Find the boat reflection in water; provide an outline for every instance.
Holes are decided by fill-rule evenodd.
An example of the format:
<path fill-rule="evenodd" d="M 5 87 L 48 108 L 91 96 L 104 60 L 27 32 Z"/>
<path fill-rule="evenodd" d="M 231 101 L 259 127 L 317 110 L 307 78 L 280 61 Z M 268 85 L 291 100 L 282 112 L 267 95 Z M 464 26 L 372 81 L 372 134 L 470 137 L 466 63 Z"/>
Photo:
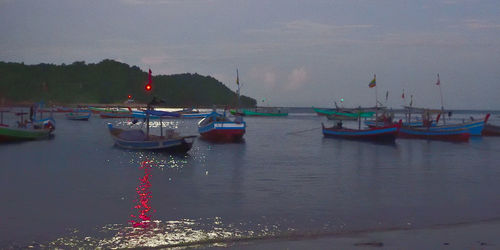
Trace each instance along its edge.
<path fill-rule="evenodd" d="M 144 175 L 139 179 L 140 183 L 136 190 L 137 197 L 136 198 L 136 203 L 137 203 L 134 207 L 135 210 L 137 210 L 137 215 L 133 214 L 130 215 L 132 219 L 130 222 L 134 228 L 140 227 L 145 228 L 150 226 L 151 219 L 151 215 L 154 211 L 151 206 L 150 203 L 152 196 L 151 189 L 150 191 L 151 185 L 150 181 L 151 173 L 151 161 L 142 161 L 141 164 L 140 169 L 144 170 Z"/>

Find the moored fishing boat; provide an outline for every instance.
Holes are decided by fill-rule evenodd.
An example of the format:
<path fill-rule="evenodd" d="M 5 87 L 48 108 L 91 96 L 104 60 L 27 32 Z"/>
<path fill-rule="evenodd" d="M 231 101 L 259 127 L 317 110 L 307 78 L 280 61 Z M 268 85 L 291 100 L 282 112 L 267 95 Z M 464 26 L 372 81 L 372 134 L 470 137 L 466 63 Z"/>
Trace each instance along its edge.
<path fill-rule="evenodd" d="M 75 112 L 70 112 L 65 114 L 66 119 L 73 120 L 81 120 L 85 121 L 89 120 L 90 116 L 91 116 L 91 112 L 89 111 L 73 111 Z"/>
<path fill-rule="evenodd" d="M 399 124 L 392 125 L 383 127 L 376 127 L 364 129 L 356 129 L 344 128 L 341 126 L 325 127 L 322 122 L 322 132 L 325 137 L 330 137 L 346 139 L 359 140 L 363 140 L 379 142 L 393 142 L 396 138 L 399 128 Z"/>
<path fill-rule="evenodd" d="M 129 111 L 115 110 L 111 111 L 104 111 L 99 113 L 99 116 L 102 118 L 133 118 L 133 112 Z"/>
<path fill-rule="evenodd" d="M 241 116 L 236 116 L 235 120 L 231 120 L 224 115 L 226 114 L 218 114 L 215 110 L 204 118 L 198 122 L 198 128 L 200 135 L 204 138 L 209 140 L 220 141 L 236 141 L 241 140 L 246 130 L 246 124 Z"/>
<path fill-rule="evenodd" d="M 108 123 L 108 129 L 116 145 L 121 148 L 141 150 L 156 150 L 172 152 L 186 152 L 190 150 L 196 136 L 181 136 L 173 130 L 167 130 L 165 135 L 151 135 L 146 133 L 141 129 L 127 129 L 115 128 L 112 124 Z"/>
<path fill-rule="evenodd" d="M 0 126 L 0 142 L 22 141 L 25 140 L 34 140 L 48 138 L 53 130 L 49 128 L 44 128 L 38 129 L 26 127 L 27 128 L 17 128 L 5 126 Z"/>
<path fill-rule="evenodd" d="M 288 112 L 285 111 L 280 108 L 257 108 L 255 109 L 250 109 L 234 110 L 230 110 L 231 114 L 235 115 L 252 116 L 258 116 L 275 117 L 288 116 Z"/>
<path fill-rule="evenodd" d="M 420 139 L 433 140 L 440 140 L 460 142 L 465 142 L 469 141 L 470 133 L 465 129 L 456 129 L 440 130 L 442 131 L 436 130 L 432 130 L 428 128 L 420 127 L 401 127 L 398 134 L 398 138 Z"/>
<path fill-rule="evenodd" d="M 429 130 L 436 131 L 444 131 L 461 130 L 465 130 L 472 136 L 480 136 L 482 135 L 482 131 L 490 116 L 489 112 L 485 117 L 484 120 L 476 120 L 478 121 L 472 120 L 470 121 L 457 124 L 440 125 L 434 126 L 429 127 Z"/>

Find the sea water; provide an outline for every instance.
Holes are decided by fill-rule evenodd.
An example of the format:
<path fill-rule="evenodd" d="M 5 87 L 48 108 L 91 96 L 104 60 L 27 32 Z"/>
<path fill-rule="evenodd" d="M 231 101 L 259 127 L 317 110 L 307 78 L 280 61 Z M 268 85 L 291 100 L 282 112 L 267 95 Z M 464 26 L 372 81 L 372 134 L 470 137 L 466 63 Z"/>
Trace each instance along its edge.
<path fill-rule="evenodd" d="M 500 217 L 500 163 L 500 137 L 471 138 L 469 143 L 399 139 L 392 145 L 324 138 L 321 132 L 321 122 L 330 125 L 334 123 L 311 112 L 292 113 L 287 117 L 245 117 L 247 129 L 243 142 L 222 144 L 197 139 L 186 155 L 171 155 L 166 153 L 126 150 L 115 147 L 106 127 L 108 121 L 118 127 L 145 127 L 141 120 L 133 125 L 129 119 L 102 119 L 94 115 L 87 121 L 67 121 L 62 114 L 54 114 L 57 122 L 54 138 L 46 140 L 17 143 L 0 144 L 0 248 L 19 247 L 105 248 L 191 246 L 226 246 L 243 241 L 250 243 L 263 239 L 322 237 L 346 232 L 380 230 L 391 228 L 422 228 L 438 225 L 489 220 Z M 197 119 L 165 119 L 162 128 L 173 128 L 185 135 L 197 135 Z M 449 122 L 458 122 L 473 116 L 480 119 L 485 112 L 463 113 L 454 114 Z M 151 133 L 159 134 L 160 120 L 151 122 Z M 357 122 L 344 122 L 345 127 L 357 127 Z M 491 119 L 492 123 L 500 124 L 497 112 Z M 6 115 L 6 120 L 12 122 L 16 119 Z"/>

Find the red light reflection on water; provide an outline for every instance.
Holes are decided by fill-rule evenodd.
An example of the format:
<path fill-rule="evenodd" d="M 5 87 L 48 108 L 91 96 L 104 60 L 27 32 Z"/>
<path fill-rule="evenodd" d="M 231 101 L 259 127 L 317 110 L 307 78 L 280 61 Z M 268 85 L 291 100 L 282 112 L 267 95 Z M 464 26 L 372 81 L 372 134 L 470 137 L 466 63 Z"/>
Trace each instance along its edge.
<path fill-rule="evenodd" d="M 132 219 L 129 221 L 133 227 L 140 227 L 144 228 L 149 227 L 151 218 L 151 213 L 154 211 L 150 205 L 152 194 L 150 190 L 151 184 L 149 180 L 151 176 L 151 161 L 142 161 L 140 169 L 144 169 L 144 176 L 140 178 L 140 182 L 136 189 L 136 193 L 137 195 L 136 200 L 136 204 L 133 209 L 137 210 L 137 215 L 133 214 L 130 215 Z"/>

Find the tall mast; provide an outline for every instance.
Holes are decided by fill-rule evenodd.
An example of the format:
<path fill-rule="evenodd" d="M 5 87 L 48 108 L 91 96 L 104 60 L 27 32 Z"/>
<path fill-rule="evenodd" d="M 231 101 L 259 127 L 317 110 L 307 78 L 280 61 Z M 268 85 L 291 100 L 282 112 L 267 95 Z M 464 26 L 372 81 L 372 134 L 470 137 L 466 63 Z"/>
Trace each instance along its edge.
<path fill-rule="evenodd" d="M 237 70 L 237 77 L 236 82 L 238 89 L 237 88 L 238 99 L 238 103 L 237 112 L 239 111 L 240 107 L 240 91 L 239 76 L 238 67 Z"/>
<path fill-rule="evenodd" d="M 375 107 L 376 111 L 376 115 L 375 119 L 376 127 L 378 127 L 378 96 L 377 87 L 376 80 L 376 76 L 374 73 L 374 80 L 373 80 L 375 83 L 375 91 L 376 103 Z"/>
<path fill-rule="evenodd" d="M 436 85 L 440 86 L 439 87 L 440 93 L 441 106 L 441 110 L 443 115 L 443 123 L 446 124 L 445 119 L 444 111 L 443 98 L 442 90 L 440 82 L 440 77 L 438 72 L 437 76 L 437 80 Z"/>

